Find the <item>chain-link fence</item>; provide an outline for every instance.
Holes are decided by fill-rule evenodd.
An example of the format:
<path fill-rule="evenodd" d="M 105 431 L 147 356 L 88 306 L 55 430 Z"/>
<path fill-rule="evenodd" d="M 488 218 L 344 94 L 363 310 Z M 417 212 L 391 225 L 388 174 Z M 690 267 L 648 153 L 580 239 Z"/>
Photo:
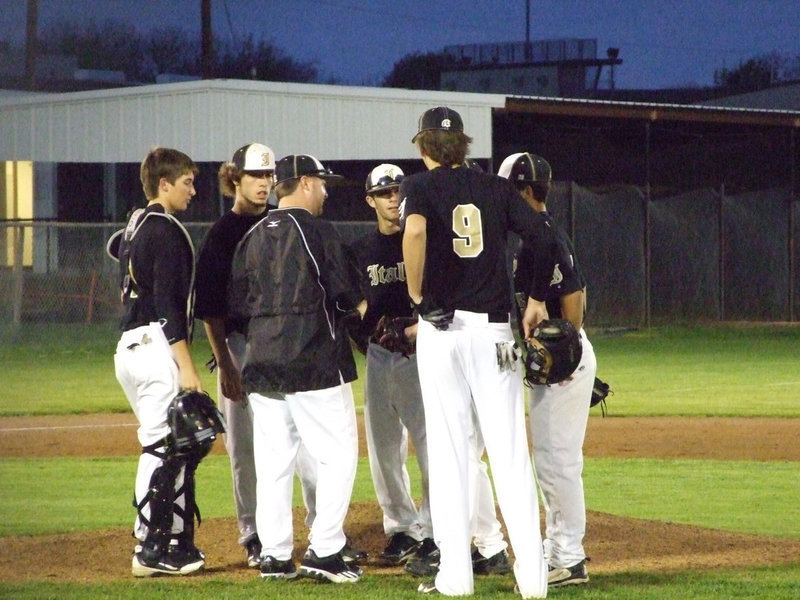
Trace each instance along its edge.
<path fill-rule="evenodd" d="M 727 197 L 722 190 L 701 190 L 685 195 L 648 202 L 639 188 L 626 187 L 598 195 L 571 183 L 555 183 L 548 201 L 549 210 L 574 238 L 577 254 L 588 281 L 588 325 L 634 327 L 655 323 L 726 320 L 793 321 L 797 294 L 792 241 L 796 233 L 797 209 L 787 188 Z M 116 320 L 120 313 L 117 285 L 118 265 L 104 252 L 107 239 L 123 224 L 88 224 L 20 221 L 0 223 L 0 325 L 18 326 L 25 322 L 94 322 Z M 345 241 L 353 241 L 376 226 L 370 222 L 335 222 Z M 197 248 L 211 223 L 186 223 Z"/>

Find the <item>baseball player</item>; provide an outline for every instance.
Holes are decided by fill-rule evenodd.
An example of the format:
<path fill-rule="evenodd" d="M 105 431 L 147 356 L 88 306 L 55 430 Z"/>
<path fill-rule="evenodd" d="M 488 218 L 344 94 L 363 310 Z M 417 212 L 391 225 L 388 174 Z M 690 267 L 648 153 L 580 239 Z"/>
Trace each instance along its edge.
<path fill-rule="evenodd" d="M 197 465 L 178 455 L 170 441 L 171 432 L 167 419 L 169 405 L 180 390 L 202 391 L 202 384 L 189 352 L 194 294 L 194 249 L 188 232 L 173 215 L 186 209 L 195 193 L 194 180 L 198 170 L 191 158 L 178 150 L 159 147 L 150 150 L 141 165 L 140 176 L 148 203 L 146 208 L 135 211 L 126 228 L 109 242 L 109 253 L 120 262 L 121 293 L 124 312 L 120 323 L 122 332 L 114 358 L 116 376 L 139 422 L 138 438 L 142 448 L 135 482 L 135 505 L 138 513 L 133 534 L 139 541 L 132 560 L 133 576 L 146 577 L 159 574 L 184 575 L 203 569 L 205 555 L 194 546 L 194 470 Z"/>
<path fill-rule="evenodd" d="M 358 377 L 345 325 L 345 315 L 355 310 L 362 316 L 367 308 L 359 284 L 359 272 L 352 254 L 330 223 L 318 218 L 327 197 L 326 182 L 336 177 L 311 155 L 288 155 L 276 163 L 275 193 L 279 205 L 245 234 L 234 253 L 228 299 L 231 318 L 246 320 L 246 347 L 241 369 L 242 383 L 253 411 L 254 447 L 257 482 L 256 525 L 262 545 L 261 575 L 265 578 L 290 578 L 302 576 L 338 583 L 357 582 L 362 574 L 358 567 L 345 562 L 342 553 L 347 541 L 342 527 L 348 509 L 357 465 L 357 429 L 351 382 Z M 310 529 L 309 546 L 298 571 L 293 562 L 292 488 L 298 448 L 304 444 L 317 467 L 316 514 Z"/>
<path fill-rule="evenodd" d="M 548 581 L 550 587 L 589 582 L 585 552 L 582 544 L 586 525 L 585 503 L 582 479 L 583 457 L 582 450 L 588 419 L 592 389 L 597 367 L 595 354 L 583 328 L 586 302 L 586 284 L 577 261 L 571 240 L 547 213 L 546 198 L 551 184 L 552 172 L 548 162 L 536 154 L 516 153 L 507 157 L 501 165 L 498 174 L 514 183 L 527 204 L 544 219 L 543 234 L 536 244 L 523 243 L 517 258 L 517 266 L 514 278 L 515 291 L 537 301 L 544 301 L 549 317 L 569 320 L 580 334 L 582 346 L 582 359 L 569 379 L 557 385 L 534 385 L 531 390 L 529 415 L 535 472 L 542 492 L 546 525 L 544 545 L 545 558 L 549 566 Z"/>
<path fill-rule="evenodd" d="M 261 545 L 256 526 L 256 474 L 253 450 L 253 416 L 241 383 L 240 371 L 245 349 L 245 338 L 242 325 L 227 319 L 226 283 L 230 276 L 232 258 L 236 246 L 247 230 L 266 215 L 268 209 L 267 200 L 274 181 L 275 158 L 272 149 L 260 143 L 250 143 L 236 150 L 231 161 L 221 164 L 218 175 L 222 195 L 235 199 L 232 208 L 213 225 L 200 245 L 197 264 L 195 316 L 203 320 L 206 333 L 214 355 L 212 363 L 218 371 L 217 389 L 219 405 L 227 423 L 226 448 L 230 459 L 237 518 L 240 534 L 238 543 L 245 548 L 248 565 L 252 568 L 260 567 Z M 302 447 L 298 454 L 297 469 L 308 514 L 307 523 L 313 522 L 315 465 Z"/>
<path fill-rule="evenodd" d="M 377 229 L 354 243 L 352 247 L 357 259 L 367 297 L 367 310 L 357 330 L 351 333 L 366 354 L 365 406 L 365 425 L 370 469 L 377 498 L 383 512 L 383 526 L 389 542 L 379 556 L 382 561 L 392 564 L 400 564 L 416 554 L 423 540 L 430 540 L 425 546 L 433 549 L 428 494 L 428 470 L 424 412 L 418 378 L 416 355 L 410 352 L 406 354 L 383 346 L 380 341 L 380 334 L 370 337 L 381 319 L 409 319 L 408 323 L 400 323 L 411 349 L 417 326 L 410 320 L 411 311 L 406 292 L 404 266 L 402 260 L 402 233 L 400 223 L 398 190 L 405 173 L 397 165 L 381 163 L 369 172 L 366 181 L 366 202 L 376 211 Z M 422 483 L 422 502 L 418 510 L 411 495 L 410 482 L 406 466 L 409 434 L 415 447 Z"/>
<path fill-rule="evenodd" d="M 427 426 L 431 512 L 435 539 L 442 557 L 435 581 L 421 583 L 417 591 L 455 596 L 473 594 L 474 587 L 470 545 L 470 498 L 473 493 L 469 469 L 470 433 L 473 416 L 485 444 L 499 502 L 516 559 L 513 569 L 522 598 L 546 597 L 547 575 L 539 530 L 538 499 L 528 450 L 519 360 L 515 353 L 509 315 L 511 292 L 505 257 L 508 231 L 514 231 L 526 239 L 537 235 L 539 220 L 508 181 L 463 166 L 471 138 L 464 133 L 462 118 L 455 110 L 441 106 L 430 109 L 421 116 L 414 142 L 428 171 L 405 177 L 400 190 L 405 216 L 403 251 L 409 295 L 419 315 L 417 339 L 418 366 Z"/>

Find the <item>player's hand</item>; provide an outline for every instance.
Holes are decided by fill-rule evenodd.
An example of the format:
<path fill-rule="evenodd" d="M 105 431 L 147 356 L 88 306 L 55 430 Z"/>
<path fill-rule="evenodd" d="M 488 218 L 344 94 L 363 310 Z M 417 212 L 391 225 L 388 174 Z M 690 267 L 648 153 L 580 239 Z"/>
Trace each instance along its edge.
<path fill-rule="evenodd" d="M 231 365 L 224 368 L 220 366 L 219 374 L 221 391 L 222 395 L 234 402 L 246 402 L 246 397 L 241 379 L 241 376 L 237 368 L 231 364 Z"/>
<path fill-rule="evenodd" d="M 413 307 L 422 319 L 430 323 L 438 330 L 447 330 L 449 326 L 453 321 L 454 317 L 454 310 L 447 311 L 437 306 L 431 301 L 423 297 L 419 303 L 412 302 Z"/>
<path fill-rule="evenodd" d="M 197 371 L 193 368 L 181 368 L 179 371 L 180 389 L 201 392 L 203 391 L 202 383 Z"/>
<path fill-rule="evenodd" d="M 522 324 L 525 340 L 530 340 L 533 331 L 540 322 L 549 318 L 547 309 L 544 301 L 539 301 L 532 298 L 528 297 L 522 320 Z"/>

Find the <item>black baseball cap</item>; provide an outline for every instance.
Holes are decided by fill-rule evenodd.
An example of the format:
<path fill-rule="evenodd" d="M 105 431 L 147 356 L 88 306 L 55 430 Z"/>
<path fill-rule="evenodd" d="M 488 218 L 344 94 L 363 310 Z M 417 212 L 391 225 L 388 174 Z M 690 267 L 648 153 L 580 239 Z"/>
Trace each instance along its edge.
<path fill-rule="evenodd" d="M 239 171 L 274 171 L 276 167 L 275 162 L 275 153 L 267 146 L 260 143 L 253 142 L 242 147 L 236 150 L 231 161 Z"/>
<path fill-rule="evenodd" d="M 275 175 L 276 185 L 285 181 L 302 177 L 303 176 L 312 176 L 321 178 L 325 180 L 330 180 L 343 179 L 343 176 L 334 174 L 330 170 L 325 168 L 319 160 L 312 156 L 300 154 L 301 155 L 289 155 L 282 158 L 276 163 Z"/>
<path fill-rule="evenodd" d="M 461 117 L 458 112 L 450 108 L 442 106 L 438 106 L 425 111 L 419 120 L 417 133 L 412 139 L 413 144 L 421 132 L 429 130 L 438 130 L 463 132 L 463 122 Z"/>
<path fill-rule="evenodd" d="M 552 171 L 548 162 L 540 156 L 525 152 L 510 155 L 503 160 L 497 174 L 513 182 L 550 182 L 552 178 Z"/>

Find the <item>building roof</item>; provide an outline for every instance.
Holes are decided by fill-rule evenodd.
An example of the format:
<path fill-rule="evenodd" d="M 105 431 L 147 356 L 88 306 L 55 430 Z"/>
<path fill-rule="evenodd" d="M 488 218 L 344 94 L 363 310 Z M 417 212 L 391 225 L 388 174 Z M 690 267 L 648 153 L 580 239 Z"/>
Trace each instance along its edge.
<path fill-rule="evenodd" d="M 779 110 L 728 106 L 664 104 L 637 102 L 622 102 L 595 100 L 540 97 L 507 97 L 504 110 L 511 113 L 533 113 L 541 115 L 563 115 L 656 121 L 689 121 L 698 122 L 795 127 L 800 127 L 800 110 Z"/>

